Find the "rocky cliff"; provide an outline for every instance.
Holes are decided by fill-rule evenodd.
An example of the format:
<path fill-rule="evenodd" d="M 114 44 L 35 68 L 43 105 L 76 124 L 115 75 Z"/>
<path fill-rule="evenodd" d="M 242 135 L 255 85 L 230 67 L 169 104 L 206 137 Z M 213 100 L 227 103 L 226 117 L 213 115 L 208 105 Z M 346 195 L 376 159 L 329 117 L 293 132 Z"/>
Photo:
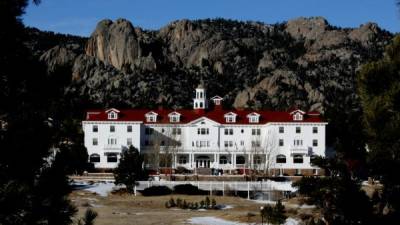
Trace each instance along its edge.
<path fill-rule="evenodd" d="M 376 24 L 368 23 L 354 29 L 333 27 L 323 18 L 298 18 L 285 23 L 269 25 L 255 22 L 241 22 L 221 19 L 192 21 L 186 20 L 176 21 L 156 31 L 147 31 L 132 25 L 129 21 L 123 19 L 100 21 L 92 34 L 85 44 L 73 43 L 56 45 L 41 54 L 41 60 L 48 65 L 50 73 L 60 67 L 69 69 L 71 82 L 65 88 L 65 92 L 72 92 L 88 99 L 94 104 L 105 106 L 126 107 L 155 107 L 161 105 L 171 107 L 190 107 L 193 89 L 200 80 L 204 80 L 210 96 L 217 94 L 225 98 L 225 104 L 229 107 L 243 108 L 247 107 L 256 108 L 285 109 L 295 106 L 308 110 L 354 110 L 358 108 L 357 97 L 355 90 L 355 77 L 357 70 L 362 63 L 381 57 L 384 47 L 392 39 L 392 34 L 379 28 Z"/>

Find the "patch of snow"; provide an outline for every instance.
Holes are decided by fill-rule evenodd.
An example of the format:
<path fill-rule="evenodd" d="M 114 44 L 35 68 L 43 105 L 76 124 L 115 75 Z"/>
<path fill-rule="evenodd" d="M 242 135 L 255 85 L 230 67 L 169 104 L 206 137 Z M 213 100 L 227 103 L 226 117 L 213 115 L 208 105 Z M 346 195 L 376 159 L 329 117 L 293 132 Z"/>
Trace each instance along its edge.
<path fill-rule="evenodd" d="M 84 190 L 95 193 L 103 197 L 105 197 L 109 194 L 108 193 L 119 188 L 118 186 L 114 186 L 116 185 L 112 182 L 110 182 L 104 183 L 106 182 L 101 182 L 90 184 L 86 182 L 72 182 L 72 187 L 76 190 Z"/>
<path fill-rule="evenodd" d="M 224 210 L 229 209 L 231 209 L 235 207 L 231 205 L 230 205 L 224 205 L 224 207 L 220 209 Z"/>
<path fill-rule="evenodd" d="M 243 223 L 235 222 L 222 219 L 215 217 L 193 217 L 186 222 L 190 224 L 203 225 L 246 225 Z M 292 224 L 287 224 L 290 225 Z"/>
<path fill-rule="evenodd" d="M 276 204 L 277 202 L 278 201 L 264 200 L 250 200 L 250 201 L 261 204 Z M 285 204 L 283 201 L 282 204 Z"/>
<path fill-rule="evenodd" d="M 285 225 L 299 225 L 299 221 L 292 218 L 287 218 L 284 224 Z"/>
<path fill-rule="evenodd" d="M 305 209 L 311 209 L 316 207 L 317 206 L 313 205 L 304 204 L 302 205 L 298 208 Z"/>
<path fill-rule="evenodd" d="M 196 211 L 208 211 L 205 209 L 199 209 Z"/>

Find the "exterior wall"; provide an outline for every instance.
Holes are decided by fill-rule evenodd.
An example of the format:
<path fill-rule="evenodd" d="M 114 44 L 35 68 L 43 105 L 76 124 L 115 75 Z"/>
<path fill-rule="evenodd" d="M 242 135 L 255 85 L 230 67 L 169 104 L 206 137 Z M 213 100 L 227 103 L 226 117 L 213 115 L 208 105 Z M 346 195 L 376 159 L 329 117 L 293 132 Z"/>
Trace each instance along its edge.
<path fill-rule="evenodd" d="M 139 149 L 142 153 L 149 153 L 154 146 L 145 145 L 145 141 L 157 141 L 164 140 L 169 143 L 168 138 L 181 142 L 180 146 L 176 145 L 170 150 L 174 155 L 173 163 L 174 167 L 182 166 L 188 169 L 193 169 L 200 166 L 204 166 L 204 158 L 208 157 L 210 162 L 206 167 L 228 170 L 240 168 L 253 169 L 282 169 L 283 173 L 290 175 L 295 175 L 295 169 L 301 169 L 303 174 L 308 174 L 315 169 L 310 163 L 310 155 L 316 155 L 325 156 L 325 129 L 326 123 L 297 123 L 293 122 L 287 123 L 251 124 L 244 125 L 234 124 L 219 124 L 206 118 L 202 118 L 189 124 L 144 124 L 140 122 L 108 122 L 83 121 L 83 128 L 85 135 L 85 144 L 89 155 L 96 153 L 100 155 L 100 162 L 95 164 L 95 168 L 114 168 L 118 163 L 107 163 L 107 154 L 112 153 L 120 154 L 123 148 L 127 147 L 127 139 L 132 138 L 132 145 Z M 303 156 L 303 163 L 293 163 L 293 157 L 296 153 Z M 286 163 L 276 163 L 276 155 L 286 155 Z M 181 135 L 172 135 L 172 127 L 181 128 Z M 220 164 L 220 156 L 226 156 L 228 164 Z M 236 159 L 240 156 L 245 157 L 245 164 L 239 164 Z M 179 164 L 179 156 L 186 156 L 186 163 Z M 208 134 L 198 134 L 198 129 L 208 129 Z M 152 135 L 147 135 L 145 131 L 146 127 L 154 130 Z M 262 164 L 254 164 L 255 157 L 261 157 Z M 113 145 L 108 144 L 109 138 L 115 138 L 117 143 Z M 253 135 L 252 129 L 260 129 L 260 135 Z M 233 129 L 233 134 L 225 135 L 225 129 Z M 93 125 L 98 125 L 98 133 L 92 130 Z M 115 125 L 115 132 L 110 132 L 110 125 Z M 98 145 L 93 145 L 93 138 L 98 138 Z M 302 145 L 295 145 L 294 140 L 302 141 Z M 313 140 L 318 140 L 318 146 L 313 146 Z M 128 125 L 132 126 L 132 132 L 127 132 Z M 283 139 L 283 146 L 279 146 L 279 139 Z M 260 146 L 254 146 L 251 142 L 259 142 Z M 279 127 L 283 127 L 284 133 L 279 133 Z M 296 127 L 300 127 L 301 133 L 296 133 Z M 318 133 L 313 133 L 313 127 L 317 127 Z M 231 142 L 232 145 L 225 146 L 225 141 Z M 207 144 L 199 147 L 200 141 Z M 161 153 L 164 147 L 160 147 Z"/>
<path fill-rule="evenodd" d="M 95 168 L 112 168 L 116 167 L 117 163 L 107 163 L 107 154 L 111 153 L 115 153 L 120 154 L 123 148 L 128 148 L 127 139 L 130 138 L 132 139 L 132 145 L 140 150 L 141 148 L 141 130 L 142 124 L 137 122 L 99 122 L 85 121 L 82 123 L 84 134 L 84 143 L 89 155 L 96 154 L 100 155 L 100 162 L 95 164 Z M 109 144 L 108 141 L 111 138 L 116 139 L 116 144 Z M 98 126 L 98 131 L 93 133 L 93 128 L 94 124 Z M 93 138 L 97 138 L 98 142 L 98 145 L 93 145 Z M 127 132 L 127 125 L 132 126 L 132 132 Z M 110 132 L 110 126 L 112 125 L 116 127 L 114 132 Z"/>

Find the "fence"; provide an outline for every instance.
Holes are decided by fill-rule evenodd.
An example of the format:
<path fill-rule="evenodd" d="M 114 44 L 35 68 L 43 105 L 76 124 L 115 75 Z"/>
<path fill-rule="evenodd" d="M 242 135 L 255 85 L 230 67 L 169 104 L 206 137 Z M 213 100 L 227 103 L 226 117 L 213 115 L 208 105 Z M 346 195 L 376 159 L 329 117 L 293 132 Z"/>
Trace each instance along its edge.
<path fill-rule="evenodd" d="M 250 192 L 269 192 L 273 191 L 292 192 L 297 191 L 292 185 L 292 181 L 282 182 L 277 182 L 268 180 L 266 181 L 251 182 L 229 181 L 165 181 L 161 180 L 159 181 L 139 181 L 136 187 L 136 190 L 143 190 L 146 188 L 153 186 L 166 186 L 172 189 L 177 185 L 190 184 L 196 186 L 202 190 L 209 191 L 211 195 L 215 191 L 221 191 L 224 196 L 226 191 L 247 191 L 247 197 L 250 198 Z"/>

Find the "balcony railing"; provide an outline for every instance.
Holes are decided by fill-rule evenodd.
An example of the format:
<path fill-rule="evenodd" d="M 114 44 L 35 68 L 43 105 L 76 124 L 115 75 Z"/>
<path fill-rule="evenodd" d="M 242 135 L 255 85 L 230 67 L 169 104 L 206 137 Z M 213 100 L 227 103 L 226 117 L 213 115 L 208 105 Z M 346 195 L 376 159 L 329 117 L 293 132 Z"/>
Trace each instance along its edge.
<path fill-rule="evenodd" d="M 122 149 L 123 148 L 119 145 L 105 145 L 104 148 L 105 151 L 121 151 Z"/>
<path fill-rule="evenodd" d="M 293 154 L 298 154 L 307 155 L 309 151 L 310 150 L 306 147 L 294 146 L 295 147 L 291 147 L 290 152 L 293 156 Z"/>

